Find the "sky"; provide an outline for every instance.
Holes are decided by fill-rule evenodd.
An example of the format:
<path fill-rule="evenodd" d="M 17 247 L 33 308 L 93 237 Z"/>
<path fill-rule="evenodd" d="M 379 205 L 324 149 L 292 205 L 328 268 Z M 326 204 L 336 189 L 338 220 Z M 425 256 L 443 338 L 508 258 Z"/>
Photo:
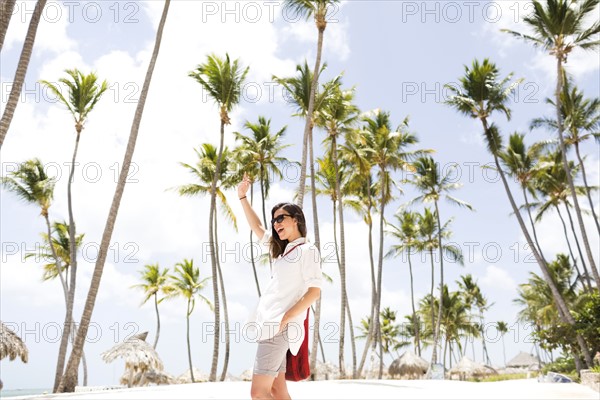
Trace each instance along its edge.
<path fill-rule="evenodd" d="M 395 127 L 409 116 L 410 131 L 419 137 L 417 148 L 436 150 L 433 156 L 446 171 L 455 168 L 455 178 L 463 187 L 453 195 L 473 205 L 474 212 L 441 202 L 441 219 L 451 220 L 452 241 L 464 251 L 465 266 L 446 262 L 445 279 L 453 291 L 460 276 L 472 273 L 491 305 L 485 317 L 490 358 L 496 367 L 504 364 L 502 342 L 493 325 L 498 321 L 508 321 L 509 331 L 505 338 L 507 360 L 521 351 L 533 352 L 530 327 L 516 323 L 517 286 L 527 280 L 530 272 L 540 273 L 526 245 L 496 172 L 482 168 L 493 161 L 484 144 L 479 123 L 460 115 L 444 104 L 449 94 L 443 85 L 456 83 L 472 60 L 489 58 L 497 64 L 502 74 L 524 79 L 511 103 L 512 120 L 493 116 L 504 137 L 515 131 L 525 133 L 528 144 L 551 137 L 545 130 L 528 130 L 531 119 L 554 114 L 544 100 L 552 94 L 555 83 L 554 59 L 500 31 L 501 27 L 524 31 L 522 20 L 530 10 L 528 2 L 356 1 L 341 2 L 330 14 L 324 41 L 323 59 L 327 64 L 324 80 L 343 73 L 344 87 L 356 86 L 356 103 L 363 112 L 378 109 L 390 112 Z M 275 131 L 287 125 L 284 156 L 295 162 L 300 158 L 303 121 L 290 115 L 295 111 L 271 76 L 293 76 L 296 65 L 307 61 L 313 66 L 316 53 L 316 26 L 285 12 L 277 1 L 177 1 L 172 2 L 135 150 L 85 348 L 91 385 L 116 385 L 124 369 L 123 361 L 105 364 L 100 354 L 133 334 L 149 330 L 148 342 L 153 342 L 156 323 L 152 304 L 141 305 L 143 293 L 133 288 L 144 265 L 156 263 L 170 268 L 186 259 L 193 259 L 203 277 L 211 276 L 208 249 L 208 198 L 180 198 L 172 188 L 192 182 L 190 174 L 179 164 L 195 162 L 194 149 L 207 142 L 217 145 L 219 128 L 218 109 L 188 74 L 210 54 L 228 54 L 250 68 L 240 105 L 234 109 L 225 136 L 226 146 L 236 146 L 232 132 L 245 132 L 243 124 L 266 115 Z M 109 88 L 90 115 L 82 135 L 73 185 L 73 206 L 78 233 L 86 234 L 80 256 L 74 319 L 80 318 L 132 121 L 163 6 L 163 1 L 48 2 L 41 22 L 21 99 L 0 155 L 1 175 L 5 176 L 21 162 L 38 156 L 58 181 L 50 214 L 51 220 L 68 220 L 66 188 L 75 135 L 72 117 L 38 81 L 58 82 L 66 69 L 77 68 L 108 80 Z M 0 318 L 24 339 L 30 351 L 29 363 L 2 361 L 0 365 L 5 388 L 48 388 L 52 385 L 65 304 L 59 282 L 41 282 L 43 260 L 24 259 L 25 254 L 39 248 L 45 224 L 37 209 L 3 190 L 0 194 L 1 239 Z M 244 322 L 258 299 L 249 258 L 249 231 L 234 189 L 225 194 L 237 218 L 238 232 L 226 221 L 220 220 L 222 264 L 233 333 L 229 370 L 234 376 L 252 368 L 256 345 L 245 338 Z M 330 200 L 323 198 L 318 201 L 323 269 L 334 281 L 323 289 L 322 330 L 327 361 L 338 364 L 339 286 L 333 239 L 333 221 Z M 370 287 L 366 224 L 349 210 L 345 212 L 348 292 L 355 327 L 369 312 Z M 168 372 L 176 376 L 188 370 L 185 336 L 185 302 L 181 299 L 160 303 L 162 328 L 157 349 Z M 17 1 L 0 59 L 2 109 L 7 100 L 34 1 Z M 411 312 L 407 260 L 403 257 L 384 260 L 382 304 L 404 316 Z M 209 308 L 199 302 L 191 318 L 193 366 L 209 373 L 212 359 L 212 315 Z M 599 53 L 575 52 L 568 60 L 567 69 L 588 98 L 600 95 Z M 547 259 L 567 250 L 558 217 L 552 213 L 538 225 L 540 243 Z M 297 168 L 283 164 L 284 179 L 273 183 L 266 207 L 292 199 L 297 186 Z M 417 300 L 429 292 L 429 258 L 413 256 Z M 599 185 L 599 148 L 588 142 L 583 147 L 590 184 Z M 398 208 L 418 195 L 413 189 L 404 185 L 385 215 L 390 222 Z M 590 217 L 585 219 L 598 264 L 598 237 Z M 323 131 L 315 131 L 315 154 L 323 154 Z M 257 268 L 262 288 L 269 282 L 268 266 Z M 480 341 L 467 352 L 482 361 Z M 212 299 L 211 283 L 202 294 Z M 312 221 L 312 208 L 305 206 L 308 221 Z M 348 364 L 351 360 L 349 345 L 344 355 Z M 385 251 L 394 243 L 386 236 Z M 362 352 L 363 342 L 357 339 L 357 349 Z"/>

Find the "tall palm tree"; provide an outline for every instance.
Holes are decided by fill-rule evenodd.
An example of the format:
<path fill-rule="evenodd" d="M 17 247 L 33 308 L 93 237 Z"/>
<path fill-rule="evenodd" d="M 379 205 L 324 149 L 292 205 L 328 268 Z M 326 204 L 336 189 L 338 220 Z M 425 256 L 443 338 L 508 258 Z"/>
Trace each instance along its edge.
<path fill-rule="evenodd" d="M 419 247 L 418 242 L 419 231 L 418 230 L 419 221 L 421 216 L 418 213 L 404 210 L 394 214 L 398 225 L 388 224 L 389 229 L 388 232 L 399 243 L 392 245 L 385 257 L 393 256 L 397 257 L 405 253 L 407 256 L 409 269 L 411 301 L 412 313 L 410 317 L 410 323 L 414 330 L 415 344 L 415 352 L 421 357 L 420 330 L 420 321 L 415 307 L 414 294 L 414 285 L 413 272 L 411 258 L 412 252 Z"/>
<path fill-rule="evenodd" d="M 537 232 L 533 218 L 531 214 L 531 204 L 528 197 L 528 193 L 535 197 L 535 183 L 536 169 L 541 152 L 548 143 L 546 142 L 538 142 L 529 147 L 525 144 L 524 137 L 526 136 L 515 132 L 510 136 L 508 146 L 499 152 L 499 156 L 504 166 L 506 166 L 508 175 L 513 177 L 520 185 L 525 203 L 524 205 L 530 222 L 534 240 L 541 257 L 545 259 L 537 236 Z"/>
<path fill-rule="evenodd" d="M 502 321 L 497 321 L 496 324 L 496 328 L 501 337 L 503 350 L 503 357 L 505 367 L 506 365 L 506 359 L 505 342 L 504 338 L 506 334 L 508 331 L 508 325 L 506 322 Z"/>
<path fill-rule="evenodd" d="M 335 198 L 338 203 L 337 211 L 339 216 L 340 234 L 340 261 L 339 265 L 341 290 L 340 333 L 339 347 L 340 365 L 344 365 L 343 358 L 345 339 L 345 331 L 346 325 L 345 320 L 346 312 L 350 313 L 350 309 L 346 286 L 346 262 L 343 194 L 341 188 L 341 179 L 338 155 L 338 141 L 340 137 L 351 130 L 359 116 L 359 108 L 353 103 L 355 88 L 343 91 L 340 83 L 336 82 L 331 85 L 331 90 L 322 107 L 315 115 L 315 123 L 326 130 L 327 135 L 326 140 L 330 145 L 328 150 L 331 156 L 331 160 L 334 170 L 334 182 Z M 353 369 L 353 379 L 357 378 L 355 341 L 352 341 Z M 353 328 L 350 320 L 349 326 L 352 333 Z"/>
<path fill-rule="evenodd" d="M 266 206 L 265 201 L 268 196 L 270 188 L 271 180 L 276 177 L 281 179 L 283 176 L 278 165 L 287 159 L 279 156 L 279 152 L 290 145 L 283 145 L 281 141 L 288 126 L 285 126 L 275 133 L 271 134 L 271 119 L 267 119 L 260 115 L 256 124 L 246 120 L 244 127 L 250 131 L 251 135 L 244 135 L 238 132 L 234 132 L 235 138 L 243 143 L 237 150 L 239 152 L 244 172 L 249 173 L 250 178 L 259 180 L 261 192 L 261 199 L 263 219 L 264 226 L 268 226 L 266 218 Z M 261 297 L 261 292 L 257 274 L 253 251 L 255 250 L 251 246 L 251 260 L 258 296 Z M 250 202 L 253 203 L 253 191 L 250 192 Z M 253 233 L 250 229 L 250 244 L 253 240 Z"/>
<path fill-rule="evenodd" d="M 440 197 L 443 197 L 451 203 L 472 210 L 472 206 L 465 202 L 449 195 L 448 193 L 459 188 L 460 184 L 452 182 L 451 177 L 451 171 L 447 171 L 444 175 L 440 170 L 436 162 L 430 156 L 419 157 L 412 165 L 415 170 L 413 179 L 407 181 L 413 184 L 422 194 L 416 197 L 413 201 L 428 202 L 433 202 L 435 207 L 435 214 L 437 218 L 437 225 L 442 227 L 439 206 Z M 439 302 L 438 317 L 434 334 L 434 339 L 431 365 L 437 363 L 437 348 L 439 341 L 443 301 Z M 444 284 L 444 262 L 441 229 L 437 231 L 438 244 L 438 249 L 440 253 L 440 290 L 443 290 Z M 440 298 L 442 297 L 442 293 L 440 293 Z"/>
<path fill-rule="evenodd" d="M 198 157 L 197 165 L 193 166 L 183 163 L 180 164 L 189 169 L 196 179 L 200 181 L 200 184 L 190 184 L 181 186 L 177 188 L 180 195 L 185 196 L 191 196 L 211 193 L 211 186 L 215 175 L 218 156 L 217 150 L 212 144 L 203 144 L 201 151 L 195 150 Z M 233 225 L 237 232 L 237 220 L 230 206 L 222 189 L 226 189 L 239 182 L 239 177 L 235 176 L 236 179 L 230 179 L 229 172 L 232 157 L 229 149 L 225 147 L 222 153 L 222 167 L 220 170 L 220 175 L 217 179 L 216 194 L 222 206 L 222 213 Z M 225 331 L 225 354 L 223 371 L 221 375 L 221 380 L 225 380 L 230 352 L 230 343 L 228 311 L 226 294 L 223 277 L 220 264 L 219 250 L 219 246 L 215 246 L 215 250 L 216 268 L 222 303 L 224 317 Z M 215 243 L 219 243 L 218 240 L 217 217 L 214 220 L 213 234 L 215 239 Z"/>
<path fill-rule="evenodd" d="M 155 65 L 158 57 L 164 28 L 171 0 L 165 0 L 162 16 L 159 23 L 154 47 L 136 109 L 118 181 L 101 241 L 99 253 L 96 262 L 90 286 L 72 352 L 57 392 L 73 392 L 77 383 L 77 368 L 83 350 L 84 340 L 87 334 L 100 284 L 104 266 L 118 211 L 128 176 L 146 100 Z"/>
<path fill-rule="evenodd" d="M 576 189 L 570 172 L 567 156 L 567 144 L 564 137 L 565 124 L 563 118 L 561 97 L 565 83 L 564 65 L 573 50 L 580 49 L 593 51 L 600 47 L 600 41 L 597 40 L 597 36 L 600 31 L 600 22 L 595 18 L 591 26 L 586 26 L 589 16 L 594 16 L 600 0 L 584 0 L 577 2 L 569 0 L 546 0 L 545 8 L 539 1 L 533 1 L 534 9 L 531 15 L 524 18 L 524 22 L 534 31 L 532 36 L 509 30 L 505 31 L 538 47 L 555 57 L 556 65 L 557 80 L 555 94 L 555 106 L 558 137 L 563 159 L 563 166 L 566 174 L 575 212 L 590 266 L 598 287 L 600 288 L 600 278 L 589 242 L 577 196 Z"/>
<path fill-rule="evenodd" d="M 494 159 L 494 163 L 501 179 L 514 214 L 538 264 L 542 270 L 544 277 L 550 286 L 555 300 L 564 322 L 573 325 L 575 321 L 569 310 L 563 298 L 553 282 L 547 266 L 534 244 L 513 197 L 504 172 L 499 161 L 499 153 L 502 149 L 501 136 L 498 128 L 494 123 L 490 124 L 488 120 L 493 112 L 500 111 L 510 118 L 510 110 L 507 105 L 508 97 L 517 85 L 513 84 L 508 86 L 512 74 L 498 82 L 499 71 L 495 64 L 486 59 L 481 63 L 475 59 L 471 67 L 465 66 L 465 75 L 460 78 L 460 87 L 452 86 L 446 86 L 454 95 L 446 102 L 461 113 L 481 121 L 484 135 L 487 146 Z M 591 365 L 592 359 L 582 336 L 578 334 L 578 342 L 581 347 L 586 359 L 586 364 Z"/>
<path fill-rule="evenodd" d="M 570 251 L 574 266 L 576 269 L 585 289 L 587 282 L 587 290 L 593 290 L 591 279 L 591 275 L 587 267 L 579 241 L 570 209 L 572 206 L 569 200 L 569 189 L 564 168 L 562 166 L 562 156 L 559 151 L 546 154 L 540 158 L 540 167 L 536 168 L 535 181 L 536 190 L 545 198 L 541 202 L 532 205 L 539 208 L 535 220 L 539 222 L 546 213 L 554 207 L 561 220 L 565 234 L 565 238 Z M 566 229 L 566 225 L 559 208 L 560 204 L 564 205 L 570 226 L 584 272 L 580 273 L 577 265 L 577 261 L 570 247 L 570 243 Z M 578 167 L 572 163 L 569 169 L 572 173 L 576 173 Z M 585 192 L 585 188 L 577 186 L 576 189 L 580 195 Z"/>
<path fill-rule="evenodd" d="M 142 289 L 145 295 L 142 305 L 146 303 L 151 298 L 153 298 L 157 321 L 157 328 L 153 348 L 156 349 L 160 333 L 160 318 L 158 306 L 165 298 L 158 299 L 159 291 L 167 295 L 172 289 L 168 284 L 168 277 L 169 269 L 165 268 L 161 270 L 158 263 L 154 264 L 147 264 L 141 272 L 140 270 L 140 277 L 143 283 L 131 286 L 135 288 Z"/>
<path fill-rule="evenodd" d="M 362 129 L 366 140 L 366 146 L 369 150 L 372 165 L 377 167 L 377 172 L 379 188 L 379 199 L 378 203 L 380 219 L 379 233 L 380 237 L 378 257 L 377 284 L 377 300 L 375 306 L 375 315 L 379 315 L 380 311 L 382 282 L 383 263 L 385 212 L 385 206 L 391 202 L 393 180 L 391 174 L 395 170 L 409 167 L 409 162 L 413 158 L 421 155 L 423 151 L 408 151 L 407 147 L 416 144 L 418 140 L 414 134 L 408 132 L 408 119 L 406 119 L 394 130 L 392 126 L 389 112 L 383 112 L 379 110 L 375 110 L 368 115 L 363 116 L 364 125 Z M 383 374 L 383 361 L 381 355 L 382 350 L 381 333 L 378 321 L 376 319 L 375 328 L 376 336 L 380 351 L 379 379 Z"/>
<path fill-rule="evenodd" d="M 50 89 L 64 106 L 68 109 L 74 119 L 76 135 L 67 188 L 67 200 L 69 220 L 69 237 L 76 237 L 76 225 L 73 213 L 72 186 L 81 133 L 85 126 L 89 115 L 103 94 L 109 88 L 106 81 L 99 83 L 97 76 L 93 73 L 86 75 L 76 69 L 65 71 L 70 78 L 60 78 L 59 82 L 67 86 L 68 100 L 62 93 L 61 89 L 54 84 L 42 79 L 41 83 Z M 59 360 L 55 375 L 54 390 L 56 390 L 63 372 L 66 357 L 69 335 L 72 328 L 70 323 L 73 314 L 77 271 L 77 257 L 75 245 L 75 241 L 70 241 L 70 249 L 71 271 L 67 309 L 60 347 Z"/>
<path fill-rule="evenodd" d="M 51 243 L 52 247 L 46 244 L 37 251 L 26 254 L 24 259 L 33 258 L 36 260 L 55 260 L 49 262 L 43 266 L 44 271 L 42 278 L 45 281 L 56 279 L 58 277 L 62 278 L 65 283 L 63 289 L 63 293 L 65 304 L 65 313 L 68 302 L 70 261 L 70 247 L 69 226 L 64 220 L 63 222 L 54 222 L 52 225 L 53 236 L 49 239 L 47 233 L 42 233 L 42 238 L 45 243 Z M 81 361 L 83 373 L 83 386 L 87 386 L 87 379 L 88 373 L 85 352 L 83 352 Z M 84 234 L 79 234 L 76 239 L 76 249 L 80 248 L 83 242 Z M 53 248 L 61 262 L 57 263 L 52 254 Z M 74 330 L 71 330 L 69 340 L 74 341 L 75 334 Z M 71 324 L 76 323 L 72 317 Z"/>
<path fill-rule="evenodd" d="M 1 148 L 11 123 L 15 111 L 18 104 L 33 49 L 37 31 L 43 10 L 46 4 L 47 0 L 37 0 L 29 25 L 17 67 L 8 100 L 5 106 L 4 111 L 0 120 L 0 148 Z"/>
<path fill-rule="evenodd" d="M 568 146 L 574 145 L 576 155 L 582 172 L 582 177 L 586 188 L 586 192 L 593 218 L 599 233 L 600 233 L 600 222 L 596 213 L 591 194 L 592 189 L 588 183 L 585 167 L 580 150 L 580 144 L 593 137 L 598 141 L 600 137 L 598 130 L 600 127 L 600 98 L 585 98 L 583 92 L 578 89 L 566 76 L 563 91 L 561 94 L 561 112 L 563 116 L 563 122 L 566 133 L 565 144 Z M 550 130 L 558 130 L 558 124 L 555 119 L 549 118 L 535 118 L 531 124 L 531 128 L 544 127 Z M 547 99 L 546 102 L 555 106 L 553 99 Z"/>
<path fill-rule="evenodd" d="M 215 173 L 211 186 L 211 193 L 209 219 L 209 241 L 213 276 L 217 276 L 217 265 L 216 248 L 217 244 L 214 237 L 216 214 L 216 192 L 217 180 L 220 175 L 224 143 L 225 126 L 231 124 L 229 114 L 241 99 L 241 89 L 250 67 L 243 68 L 238 59 L 231 61 L 227 52 L 224 59 L 213 54 L 208 56 L 206 63 L 198 65 L 194 71 L 190 72 L 189 76 L 196 80 L 215 102 L 219 108 L 220 124 L 220 141 Z M 215 331 L 213 356 L 209 381 L 216 381 L 216 377 L 219 353 L 220 323 L 219 284 L 218 279 L 213 279 L 213 298 L 215 309 Z"/>
<path fill-rule="evenodd" d="M 2 49 L 3 45 L 6 34 L 13 12 L 16 0 L 3 0 L 0 4 L 0 52 Z"/>
<path fill-rule="evenodd" d="M 211 276 L 200 280 L 200 273 L 199 268 L 195 267 L 192 260 L 183 259 L 184 261 L 176 264 L 175 269 L 175 274 L 170 276 L 171 281 L 170 284 L 175 289 L 171 297 L 182 297 L 187 300 L 186 319 L 186 337 L 188 353 L 188 359 L 190 370 L 190 376 L 193 384 L 195 382 L 191 354 L 189 322 L 189 318 L 195 307 L 196 297 L 208 305 L 213 311 L 213 307 L 209 299 L 199 293 L 204 289 L 207 280 L 211 279 Z"/>
<path fill-rule="evenodd" d="M 284 0 L 284 7 L 300 16 L 304 16 L 307 20 L 313 16 L 318 32 L 317 53 L 313 71 L 306 111 L 306 120 L 303 137 L 303 146 L 301 164 L 301 171 L 298 195 L 298 204 L 302 208 L 305 188 L 307 154 L 307 148 L 312 131 L 313 121 L 313 113 L 315 109 L 315 95 L 318 85 L 319 71 L 321 71 L 321 63 L 324 35 L 328 22 L 327 20 L 328 12 L 332 11 L 331 8 L 334 4 L 339 3 L 339 0 Z"/>

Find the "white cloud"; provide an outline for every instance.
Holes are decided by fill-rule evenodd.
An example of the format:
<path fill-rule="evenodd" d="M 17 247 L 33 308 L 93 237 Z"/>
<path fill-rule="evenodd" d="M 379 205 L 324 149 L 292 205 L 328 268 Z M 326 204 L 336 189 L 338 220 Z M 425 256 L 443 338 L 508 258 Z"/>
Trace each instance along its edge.
<path fill-rule="evenodd" d="M 492 287 L 498 289 L 510 291 L 515 291 L 516 283 L 510 275 L 505 268 L 501 268 L 495 265 L 489 265 L 485 271 L 485 275 L 481 279 L 482 284 L 488 287 Z"/>

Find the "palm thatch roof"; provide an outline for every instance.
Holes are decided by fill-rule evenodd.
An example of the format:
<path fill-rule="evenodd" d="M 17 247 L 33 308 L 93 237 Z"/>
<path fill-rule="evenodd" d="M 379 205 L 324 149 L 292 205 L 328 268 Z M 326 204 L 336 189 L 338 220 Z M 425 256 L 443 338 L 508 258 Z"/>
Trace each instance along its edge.
<path fill-rule="evenodd" d="M 152 370 L 159 371 L 163 371 L 163 364 L 158 354 L 153 347 L 142 339 L 146 337 L 147 332 L 134 336 L 115 346 L 109 350 L 101 354 L 102 358 L 105 362 L 109 363 L 120 357 L 125 360 L 125 369 L 129 374 L 128 386 L 130 387 L 134 382 L 134 378 L 137 373 L 144 373 Z"/>
<path fill-rule="evenodd" d="M 388 370 L 389 374 L 393 377 L 398 376 L 396 375 L 402 376 L 406 375 L 411 376 L 419 376 L 424 374 L 428 371 L 429 364 L 426 360 L 417 355 L 411 351 L 406 351 L 397 359 L 392 362 Z"/>
<path fill-rule="evenodd" d="M 497 374 L 497 371 L 490 367 L 476 362 L 472 360 L 467 357 L 463 357 L 456 366 L 450 369 L 450 374 L 461 374 L 471 376 L 482 376 L 494 374 Z"/>
<path fill-rule="evenodd" d="M 163 371 L 150 370 L 143 372 L 137 372 L 133 377 L 131 384 L 131 386 L 146 386 L 150 384 L 161 385 L 168 385 L 177 383 L 175 378 L 168 373 Z M 120 383 L 124 385 L 128 385 L 131 378 L 130 376 L 130 372 L 126 370 L 123 374 L 120 379 Z"/>
<path fill-rule="evenodd" d="M 5 324 L 0 321 L 0 360 L 8 357 L 11 361 L 18 357 L 26 364 L 28 361 L 28 350 L 22 339 L 18 336 L 9 328 Z"/>
<path fill-rule="evenodd" d="M 506 367 L 515 368 L 525 368 L 529 369 L 536 368 L 540 365 L 540 359 L 536 356 L 534 356 L 528 353 L 522 351 L 512 359 L 506 364 Z"/>
<path fill-rule="evenodd" d="M 208 382 L 209 380 L 209 376 L 208 374 L 201 371 L 194 367 L 193 369 L 194 381 L 197 382 Z M 176 382 L 181 384 L 186 383 L 192 383 L 191 374 L 189 368 L 188 370 L 176 378 Z"/>
<path fill-rule="evenodd" d="M 312 371 L 315 375 L 315 379 L 319 380 L 338 379 L 339 377 L 339 368 L 331 363 L 329 362 L 324 363 L 318 360 L 317 361 L 316 366 L 314 371 Z"/>

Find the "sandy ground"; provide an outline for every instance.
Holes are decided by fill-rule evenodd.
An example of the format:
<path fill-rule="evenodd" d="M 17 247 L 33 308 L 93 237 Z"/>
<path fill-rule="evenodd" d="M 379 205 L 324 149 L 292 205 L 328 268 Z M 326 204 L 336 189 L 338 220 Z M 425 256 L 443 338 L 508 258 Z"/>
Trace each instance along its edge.
<path fill-rule="evenodd" d="M 484 383 L 422 380 L 412 381 L 388 380 L 355 380 L 304 382 L 289 382 L 288 387 L 293 400 L 311 399 L 465 399 L 600 399 L 600 394 L 588 387 L 572 383 L 539 383 L 534 379 Z M 74 393 L 68 394 L 21 397 L 17 399 L 125 399 L 129 400 L 138 399 L 150 400 L 155 399 L 249 399 L 250 382 L 214 382 L 181 385 L 159 386 L 121 390 L 108 390 L 100 392 Z"/>

